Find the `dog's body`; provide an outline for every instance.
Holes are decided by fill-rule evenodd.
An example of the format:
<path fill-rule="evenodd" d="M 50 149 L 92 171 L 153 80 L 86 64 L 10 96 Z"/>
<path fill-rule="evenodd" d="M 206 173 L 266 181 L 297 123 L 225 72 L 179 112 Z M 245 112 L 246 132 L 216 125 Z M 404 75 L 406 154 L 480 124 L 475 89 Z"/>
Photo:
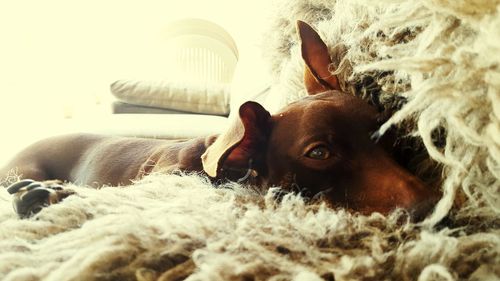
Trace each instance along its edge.
<path fill-rule="evenodd" d="M 132 180 L 137 180 L 150 173 L 159 171 L 166 172 L 171 172 L 175 170 L 180 170 L 188 172 L 203 172 L 201 156 L 216 136 L 184 140 L 169 140 L 151 139 L 85 134 L 75 134 L 58 136 L 42 140 L 30 146 L 16 156 L 0 173 L 4 175 L 11 169 L 16 168 L 16 172 L 24 178 L 40 181 L 55 179 L 70 182 L 81 185 L 96 186 L 110 185 L 114 186 L 130 184 Z"/>
<path fill-rule="evenodd" d="M 1 173 L 16 167 L 23 178 L 30 178 L 37 181 L 60 180 L 86 185 L 111 185 L 128 184 L 154 171 L 171 172 L 177 170 L 202 173 L 216 181 L 225 180 L 250 179 L 252 183 L 263 187 L 276 186 L 313 195 L 320 195 L 331 205 L 344 207 L 364 213 L 377 212 L 386 213 L 398 207 L 405 208 L 418 217 L 425 213 L 436 199 L 437 194 L 395 162 L 388 151 L 371 139 L 371 134 L 380 126 L 376 110 L 358 98 L 341 92 L 338 80 L 328 70 L 331 61 L 326 46 L 316 32 L 305 23 L 299 22 L 298 27 L 302 42 L 302 53 L 305 63 L 305 85 L 311 96 L 291 104 L 272 117 L 259 103 L 247 102 L 240 107 L 239 116 L 222 135 L 181 141 L 124 138 L 92 135 L 75 135 L 56 137 L 36 143 L 17 156 Z M 12 193 L 27 194 L 26 202 L 35 202 L 32 190 L 51 187 L 29 181 L 15 184 L 8 191 Z M 67 195 L 58 188 L 50 195 L 37 191 L 49 203 L 57 202 Z M 26 213 L 31 209 L 21 205 L 22 212 Z"/>

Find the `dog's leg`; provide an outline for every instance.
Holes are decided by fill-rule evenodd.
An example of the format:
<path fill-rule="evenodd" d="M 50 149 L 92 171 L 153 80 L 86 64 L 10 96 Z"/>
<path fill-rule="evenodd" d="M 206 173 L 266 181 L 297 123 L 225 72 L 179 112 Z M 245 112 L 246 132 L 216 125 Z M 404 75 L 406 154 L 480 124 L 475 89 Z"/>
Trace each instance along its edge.
<path fill-rule="evenodd" d="M 62 182 L 54 180 L 50 181 L 37 181 L 26 179 L 17 182 L 11 185 L 7 189 L 8 192 L 13 195 L 13 207 L 17 214 L 22 218 L 27 218 L 39 212 L 42 208 L 59 202 L 65 198 L 75 193 L 75 192 L 69 189 L 63 189 Z"/>

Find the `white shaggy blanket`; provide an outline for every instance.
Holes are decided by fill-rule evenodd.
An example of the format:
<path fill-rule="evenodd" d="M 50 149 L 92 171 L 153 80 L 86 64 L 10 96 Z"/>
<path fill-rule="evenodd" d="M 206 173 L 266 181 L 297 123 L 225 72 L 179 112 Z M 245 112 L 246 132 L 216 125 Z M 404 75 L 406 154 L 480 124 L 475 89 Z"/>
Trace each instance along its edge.
<path fill-rule="evenodd" d="M 349 49 L 338 71 L 346 80 L 345 90 L 350 90 L 365 76 L 371 75 L 381 88 L 382 104 L 395 101 L 391 96 L 404 97 L 409 101 L 385 126 L 409 118 L 413 134 L 422 140 L 432 159 L 443 167 L 443 198 L 433 216 L 422 224 L 405 223 L 404 213 L 396 212 L 387 218 L 380 215 L 360 216 L 326 208 L 320 204 L 305 204 L 300 197 L 288 195 L 280 203 L 272 199 L 275 191 L 258 191 L 234 184 L 216 188 L 199 176 L 153 175 L 133 185 L 121 188 L 109 187 L 98 190 L 72 186 L 79 194 L 43 210 L 32 219 L 19 220 L 12 210 L 10 197 L 4 189 L 0 189 L 0 280 L 335 280 L 500 280 L 500 124 L 500 1 L 486 0 L 455 1 L 437 0 L 413 1 L 391 0 L 374 1 L 362 0 L 291 0 L 275 1 L 272 31 L 266 44 L 276 82 L 269 104 L 285 104 L 303 95 L 300 57 L 297 51 L 294 23 L 297 18 L 315 25 L 330 47 L 342 42 Z M 432 135 L 438 126 L 445 129 L 445 146 L 438 146 Z M 463 193 L 466 201 L 450 212 L 457 193 Z M 445 223 L 436 223 L 449 214 Z"/>
<path fill-rule="evenodd" d="M 387 219 L 377 214 L 367 217 L 357 217 L 340 210 L 336 212 L 321 205 L 306 205 L 300 198 L 293 196 L 285 197 L 282 203 L 276 203 L 270 191 L 267 195 L 234 185 L 216 189 L 203 179 L 195 176 L 158 175 L 149 177 L 132 186 L 120 188 L 110 187 L 98 190 L 76 187 L 78 195 L 45 209 L 33 219 L 20 221 L 11 210 L 10 197 L 5 190 L 0 190 L 0 280 L 181 280 L 186 277 L 191 280 L 388 280 L 450 280 L 459 279 L 480 280 L 500 274 L 498 266 L 498 255 L 500 240 L 497 233 L 468 233 L 469 228 L 432 230 L 409 224 L 397 225 L 398 213 Z"/>

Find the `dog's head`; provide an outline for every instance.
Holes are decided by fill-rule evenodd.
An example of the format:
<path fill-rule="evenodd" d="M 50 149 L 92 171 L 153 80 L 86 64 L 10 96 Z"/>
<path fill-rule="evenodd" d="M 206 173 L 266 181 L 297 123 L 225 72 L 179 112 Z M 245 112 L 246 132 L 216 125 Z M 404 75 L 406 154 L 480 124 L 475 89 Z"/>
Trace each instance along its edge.
<path fill-rule="evenodd" d="M 378 112 L 359 98 L 341 92 L 338 78 L 329 71 L 331 60 L 326 46 L 314 29 L 303 22 L 298 22 L 298 29 L 302 42 L 302 55 L 305 62 L 304 82 L 310 96 L 289 105 L 276 114 L 271 116 L 259 103 L 247 102 L 240 107 L 238 120 L 210 146 L 202 157 L 204 170 L 210 177 L 219 178 L 234 171 L 248 171 L 260 185 L 273 186 L 280 186 L 285 189 L 298 190 L 310 195 L 321 194 L 329 204 L 365 213 L 378 212 L 387 213 L 398 207 L 406 208 L 416 216 L 422 215 L 437 198 L 436 194 L 429 189 L 418 179 L 396 163 L 385 149 L 371 138 L 372 133 L 378 128 Z"/>

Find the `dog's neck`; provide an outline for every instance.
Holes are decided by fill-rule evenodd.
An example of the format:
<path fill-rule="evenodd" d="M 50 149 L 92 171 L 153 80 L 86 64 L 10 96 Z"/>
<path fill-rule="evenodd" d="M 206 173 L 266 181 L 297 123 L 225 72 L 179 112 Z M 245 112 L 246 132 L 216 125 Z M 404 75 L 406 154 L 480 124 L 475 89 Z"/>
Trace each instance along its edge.
<path fill-rule="evenodd" d="M 138 176 L 141 177 L 154 172 L 167 172 L 169 173 L 177 171 L 181 171 L 189 173 L 193 172 L 203 174 L 201 175 L 206 175 L 203 168 L 201 157 L 210 145 L 212 145 L 219 135 L 209 135 L 211 136 L 200 137 L 177 142 L 173 144 L 169 143 L 158 148 L 148 159 L 143 170 L 144 174 Z"/>
<path fill-rule="evenodd" d="M 201 137 L 180 142 L 178 146 L 174 147 L 178 159 L 170 159 L 165 156 L 167 155 L 172 155 L 163 150 L 150 158 L 149 162 L 155 162 L 153 171 L 171 172 L 175 170 L 179 170 L 187 172 L 195 172 L 203 175 L 208 176 L 204 170 L 201 159 L 206 150 L 212 145 L 219 136 L 220 135 L 209 135 L 211 136 Z M 226 167 L 222 167 L 221 174 L 215 178 L 211 178 L 213 182 L 219 183 L 224 181 L 247 182 L 256 177 L 254 169 L 253 171 L 251 162 L 248 167 L 240 168 Z M 165 148 L 171 150 L 172 146 Z M 160 157 L 156 159 L 155 157 Z"/>

